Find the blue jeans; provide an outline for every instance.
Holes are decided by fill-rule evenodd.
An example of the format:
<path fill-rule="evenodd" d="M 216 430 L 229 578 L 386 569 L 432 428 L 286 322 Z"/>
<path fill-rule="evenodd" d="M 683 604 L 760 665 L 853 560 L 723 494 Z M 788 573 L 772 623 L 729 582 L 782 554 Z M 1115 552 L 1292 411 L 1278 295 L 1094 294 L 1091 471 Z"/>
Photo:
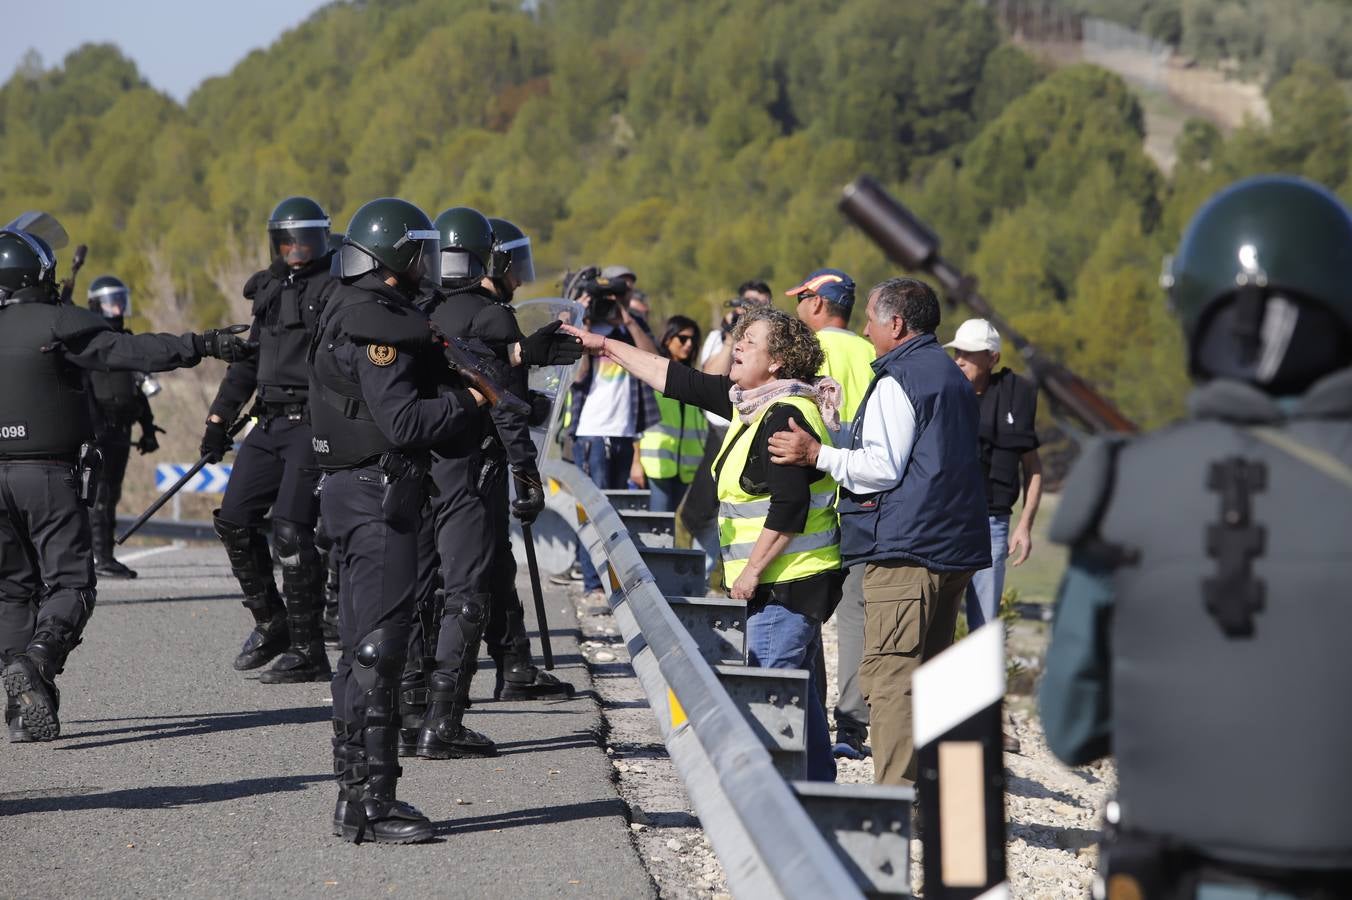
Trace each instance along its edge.
<path fill-rule="evenodd" d="M 966 615 L 969 629 L 973 630 L 996 618 L 1004 587 L 1010 515 L 989 517 L 993 565 L 974 574 L 966 589 Z"/>
<path fill-rule="evenodd" d="M 825 707 L 816 688 L 813 661 L 822 649 L 820 636 L 821 624 L 815 619 L 792 611 L 778 604 L 762 604 L 752 601 L 748 606 L 747 631 L 748 664 L 755 667 L 803 669 L 810 674 L 803 701 L 806 707 L 807 780 L 833 782 L 836 777 L 836 766 L 832 751 Z"/>
<path fill-rule="evenodd" d="M 680 480 L 679 475 L 668 478 L 647 478 L 648 488 L 650 492 L 649 511 L 654 512 L 675 512 L 686 492 L 687 485 Z"/>
<path fill-rule="evenodd" d="M 626 485 L 634 451 L 634 439 L 622 437 L 578 437 L 573 442 L 573 455 L 575 465 L 590 477 L 594 485 L 602 489 L 622 488 Z M 577 560 L 583 576 L 583 586 L 585 591 L 591 592 L 602 588 L 601 580 L 588 554 L 579 540 L 577 555 Z"/>

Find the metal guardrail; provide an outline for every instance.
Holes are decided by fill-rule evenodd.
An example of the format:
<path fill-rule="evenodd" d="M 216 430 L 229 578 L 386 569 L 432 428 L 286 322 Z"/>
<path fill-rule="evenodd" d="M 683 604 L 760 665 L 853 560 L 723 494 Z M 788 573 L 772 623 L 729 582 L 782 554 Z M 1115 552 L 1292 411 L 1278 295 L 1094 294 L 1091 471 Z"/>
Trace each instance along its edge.
<path fill-rule="evenodd" d="M 738 897 L 859 898 L 862 884 L 872 894 L 909 895 L 909 789 L 851 785 L 794 785 L 781 774 L 784 753 L 772 755 L 745 712 L 732 698 L 659 587 L 641 552 L 672 552 L 637 545 L 631 526 L 584 474 L 572 466 L 551 459 L 543 465 L 544 474 L 561 484 L 575 499 L 588 520 L 578 536 L 602 573 L 608 561 L 615 589 L 611 599 L 612 612 L 629 649 L 633 666 L 658 720 L 670 756 L 681 775 L 694 808 L 724 868 L 733 893 Z M 849 829 L 841 825 L 840 810 L 856 809 L 858 818 Z M 745 669 L 749 673 L 790 675 L 792 671 Z M 892 851 L 888 860 L 878 860 L 878 842 Z M 854 852 L 861 837 L 868 844 L 863 853 Z M 818 814 L 824 802 L 835 815 Z"/>

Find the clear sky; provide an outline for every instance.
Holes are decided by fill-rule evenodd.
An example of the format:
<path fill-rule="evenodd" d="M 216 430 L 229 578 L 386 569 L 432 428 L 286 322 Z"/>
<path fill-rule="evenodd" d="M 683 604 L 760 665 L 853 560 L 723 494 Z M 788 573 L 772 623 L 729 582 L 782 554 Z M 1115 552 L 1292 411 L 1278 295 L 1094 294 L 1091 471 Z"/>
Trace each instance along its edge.
<path fill-rule="evenodd" d="M 116 43 L 152 85 L 183 101 L 204 78 L 227 73 L 250 50 L 268 45 L 288 29 L 304 21 L 314 10 L 327 4 L 327 0 L 87 0 L 2 0 L 4 26 L 0 30 L 0 83 L 8 78 L 29 48 L 38 50 L 47 69 L 59 63 L 68 52 L 87 42 Z"/>

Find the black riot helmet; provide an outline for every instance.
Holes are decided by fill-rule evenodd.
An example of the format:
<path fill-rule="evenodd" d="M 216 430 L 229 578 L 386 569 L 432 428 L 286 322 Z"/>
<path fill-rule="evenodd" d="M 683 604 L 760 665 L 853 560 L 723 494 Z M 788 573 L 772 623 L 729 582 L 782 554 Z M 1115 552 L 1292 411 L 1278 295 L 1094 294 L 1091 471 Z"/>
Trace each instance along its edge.
<path fill-rule="evenodd" d="M 56 293 L 55 276 L 56 261 L 54 252 L 45 240 L 37 236 L 21 230 L 0 230 L 0 302 L 8 300 L 20 291 L 32 288 L 45 288 L 50 297 L 44 296 L 38 299 L 55 301 L 60 296 Z"/>
<path fill-rule="evenodd" d="M 396 275 L 405 289 L 416 290 L 423 281 L 440 282 L 439 234 L 425 213 L 411 202 L 397 198 L 382 198 L 370 201 L 358 209 L 347 227 L 344 242 L 338 255 L 340 276 L 348 281 L 383 268 Z"/>
<path fill-rule="evenodd" d="M 444 211 L 436 217 L 434 225 L 440 235 L 442 282 L 446 287 L 463 287 L 476 284 L 487 275 L 494 242 L 493 229 L 487 218 L 480 211 L 467 207 L 454 207 Z"/>
<path fill-rule="evenodd" d="M 88 290 L 88 304 L 90 309 L 108 319 L 121 319 L 130 314 L 130 292 L 124 282 L 114 276 L 102 275 L 92 281 Z"/>
<path fill-rule="evenodd" d="M 504 300 L 510 301 L 514 290 L 521 285 L 536 280 L 530 239 L 515 223 L 499 218 L 489 218 L 495 238 L 488 273 Z"/>
<path fill-rule="evenodd" d="M 281 260 L 292 269 L 299 269 L 322 258 L 329 250 L 330 218 L 320 205 L 309 197 L 289 197 L 279 203 L 269 218 L 268 229 L 273 260 Z"/>
<path fill-rule="evenodd" d="M 1191 375 L 1198 379 L 1231 378 L 1246 381 L 1276 396 L 1303 392 L 1315 379 L 1347 365 L 1352 355 L 1352 214 L 1334 194 L 1311 181 L 1291 176 L 1267 175 L 1242 180 L 1219 191 L 1202 206 L 1186 228 L 1176 255 L 1167 263 L 1163 281 L 1186 334 Z"/>

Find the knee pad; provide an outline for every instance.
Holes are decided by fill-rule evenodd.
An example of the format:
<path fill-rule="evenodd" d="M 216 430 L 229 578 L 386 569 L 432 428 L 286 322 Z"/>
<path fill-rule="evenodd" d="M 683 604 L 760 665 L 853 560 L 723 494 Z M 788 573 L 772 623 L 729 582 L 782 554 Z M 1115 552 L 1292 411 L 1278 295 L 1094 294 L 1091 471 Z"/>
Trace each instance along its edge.
<path fill-rule="evenodd" d="M 372 631 L 359 641 L 354 654 L 351 672 L 360 687 L 367 692 L 378 687 L 396 689 L 400 683 L 406 657 L 408 638 L 408 629 L 386 627 Z"/>
<path fill-rule="evenodd" d="M 324 572 L 319 554 L 315 544 L 313 531 L 309 527 L 283 519 L 273 519 L 273 540 L 281 563 L 284 587 L 289 595 L 298 591 L 317 593 L 324 582 Z"/>

